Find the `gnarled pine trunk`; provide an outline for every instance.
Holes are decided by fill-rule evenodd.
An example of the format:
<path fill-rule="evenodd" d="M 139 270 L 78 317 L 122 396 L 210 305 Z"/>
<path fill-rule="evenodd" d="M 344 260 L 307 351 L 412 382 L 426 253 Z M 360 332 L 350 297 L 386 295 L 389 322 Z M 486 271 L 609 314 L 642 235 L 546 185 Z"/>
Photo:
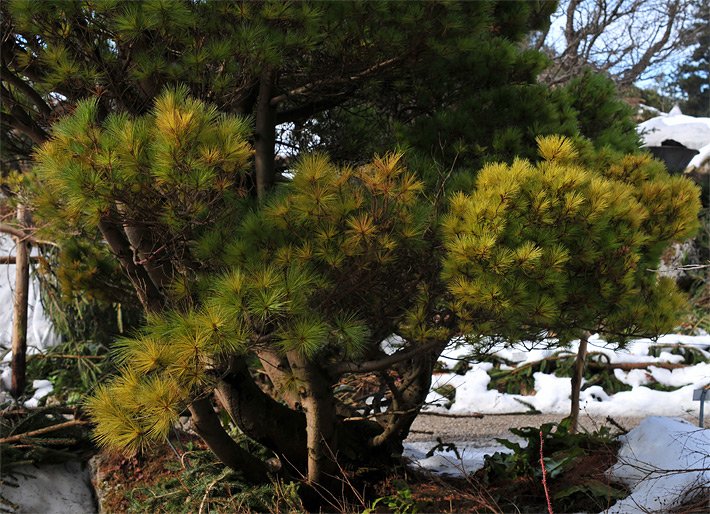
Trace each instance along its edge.
<path fill-rule="evenodd" d="M 297 352 L 289 352 L 287 356 L 295 377 L 298 382 L 298 392 L 300 400 L 306 419 L 307 449 L 307 478 L 309 483 L 314 484 L 321 483 L 327 475 L 334 476 L 337 469 L 335 460 L 337 451 L 336 428 L 336 416 L 335 401 L 332 390 L 332 385 L 328 379 L 328 374 L 316 364 L 310 361 Z"/>

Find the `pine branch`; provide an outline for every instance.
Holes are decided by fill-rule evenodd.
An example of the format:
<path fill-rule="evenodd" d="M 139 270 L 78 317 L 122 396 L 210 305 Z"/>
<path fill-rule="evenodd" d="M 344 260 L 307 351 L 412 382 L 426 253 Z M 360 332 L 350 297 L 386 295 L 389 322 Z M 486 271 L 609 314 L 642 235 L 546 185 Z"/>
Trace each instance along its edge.
<path fill-rule="evenodd" d="M 145 309 L 149 312 L 156 312 L 160 311 L 163 305 L 163 297 L 159 290 L 153 282 L 144 268 L 138 265 L 134 262 L 133 255 L 130 244 L 122 230 L 107 220 L 103 220 L 99 222 L 98 227 L 109 246 L 112 252 L 119 260 L 135 289 L 138 296 Z"/>
<path fill-rule="evenodd" d="M 281 103 L 293 97 L 306 95 L 315 90 L 320 88 L 351 83 L 357 83 L 384 70 L 394 67 L 405 59 L 411 52 L 411 51 L 400 56 L 388 59 L 373 65 L 368 68 L 348 77 L 316 81 L 293 89 L 280 95 L 276 96 L 271 99 L 271 105 L 275 107 Z"/>
<path fill-rule="evenodd" d="M 44 245 L 48 245 L 57 247 L 58 245 L 55 243 L 48 241 L 36 239 L 36 238 L 22 230 L 17 228 L 10 225 L 0 223 L 0 233 L 4 233 L 20 239 L 24 241 L 28 242 L 32 244 Z"/>
<path fill-rule="evenodd" d="M 10 84 L 25 94 L 36 106 L 44 115 L 49 116 L 52 112 L 52 110 L 39 93 L 28 84 L 20 78 L 12 73 L 10 69 L 3 63 L 0 68 L 2 72 L 2 78 Z"/>
<path fill-rule="evenodd" d="M 0 98 L 2 105 L 6 107 L 7 111 L 3 113 L 4 121 L 11 126 L 24 133 L 31 138 L 33 142 L 39 145 L 43 143 L 49 138 L 49 134 L 34 121 L 25 111 L 22 105 L 6 87 L 0 83 Z"/>
<path fill-rule="evenodd" d="M 439 345 L 441 345 L 441 341 L 433 340 L 415 348 L 400 350 L 388 356 L 378 360 L 367 361 L 359 363 L 351 362 L 344 362 L 332 368 L 332 375 L 339 376 L 348 373 L 366 373 L 384 370 L 399 362 L 412 358 L 422 353 L 433 349 Z"/>

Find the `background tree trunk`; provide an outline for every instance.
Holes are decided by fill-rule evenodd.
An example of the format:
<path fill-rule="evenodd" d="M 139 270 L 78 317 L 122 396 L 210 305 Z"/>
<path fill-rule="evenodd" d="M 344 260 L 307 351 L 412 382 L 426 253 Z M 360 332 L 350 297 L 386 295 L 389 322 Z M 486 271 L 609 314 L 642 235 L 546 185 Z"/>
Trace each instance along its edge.
<path fill-rule="evenodd" d="M 585 331 L 580 338 L 579 347 L 575 361 L 571 382 L 571 407 L 569 419 L 570 419 L 570 432 L 576 433 L 578 427 L 579 409 L 579 402 L 581 387 L 584 372 L 588 343 L 588 339 L 591 334 Z"/>
<path fill-rule="evenodd" d="M 275 74 L 274 70 L 266 69 L 261 76 L 256 108 L 255 137 L 254 147 L 255 151 L 255 168 L 257 195 L 259 200 L 263 200 L 267 192 L 274 183 L 275 165 L 274 159 L 275 143 L 276 109 L 271 104 Z"/>

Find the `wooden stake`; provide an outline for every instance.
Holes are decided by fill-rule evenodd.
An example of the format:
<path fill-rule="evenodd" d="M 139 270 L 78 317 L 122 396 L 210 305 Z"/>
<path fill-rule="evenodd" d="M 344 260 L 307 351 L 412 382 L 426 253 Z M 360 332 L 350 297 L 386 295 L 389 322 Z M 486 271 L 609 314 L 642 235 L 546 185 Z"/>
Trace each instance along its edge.
<path fill-rule="evenodd" d="M 15 265 L 16 263 L 16 257 L 14 256 L 0 256 L 0 265 Z M 29 259 L 30 262 L 37 262 L 39 261 L 39 257 L 37 256 L 30 256 Z"/>
<path fill-rule="evenodd" d="M 26 384 L 26 358 L 29 276 L 29 245 L 26 238 L 18 235 L 16 239 L 16 273 L 14 303 L 14 313 L 12 329 L 12 355 L 11 366 L 12 370 L 11 393 L 13 397 L 18 398 L 24 391 Z M 17 209 L 17 218 L 20 225 L 25 226 L 27 221 L 27 211 L 23 205 L 19 205 Z"/>

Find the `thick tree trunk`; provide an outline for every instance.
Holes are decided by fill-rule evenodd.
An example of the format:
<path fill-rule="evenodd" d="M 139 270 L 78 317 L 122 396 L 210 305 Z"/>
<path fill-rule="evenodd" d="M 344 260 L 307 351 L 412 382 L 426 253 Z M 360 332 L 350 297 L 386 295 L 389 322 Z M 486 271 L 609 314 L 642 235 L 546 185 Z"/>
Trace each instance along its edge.
<path fill-rule="evenodd" d="M 276 453 L 284 466 L 301 472 L 305 471 L 307 459 L 306 448 L 306 422 L 303 413 L 293 410 L 278 402 L 265 393 L 256 385 L 243 359 L 232 359 L 228 373 L 223 376 L 217 388 L 217 398 L 243 433 Z"/>
<path fill-rule="evenodd" d="M 329 481 L 329 477 L 334 477 L 337 470 L 335 459 L 337 451 L 336 425 L 337 421 L 335 403 L 330 382 L 326 371 L 322 370 L 315 364 L 296 352 L 289 352 L 287 356 L 294 374 L 299 383 L 299 396 L 306 419 L 307 446 L 308 452 L 307 479 L 310 484 L 319 484 Z"/>
<path fill-rule="evenodd" d="M 124 218 L 128 218 L 125 206 L 119 204 L 116 209 L 120 215 L 124 216 L 123 229 L 133 252 L 135 263 L 135 258 L 137 258 L 156 288 L 162 293 L 169 285 L 173 278 L 173 272 L 169 260 L 162 258 L 159 254 L 161 250 L 156 244 L 148 230 Z"/>
<path fill-rule="evenodd" d="M 297 409 L 300 404 L 292 373 L 286 359 L 275 351 L 268 349 L 261 349 L 256 352 L 262 365 L 263 370 L 273 385 L 280 398 L 292 409 Z"/>
<path fill-rule="evenodd" d="M 276 73 L 271 69 L 267 69 L 261 74 L 256 109 L 255 132 L 255 167 L 257 195 L 259 200 L 263 200 L 269 188 L 273 185 L 275 177 L 275 165 L 274 161 L 275 143 L 276 109 L 271 104 Z"/>
<path fill-rule="evenodd" d="M 245 479 L 252 483 L 263 483 L 268 481 L 268 469 L 265 463 L 255 457 L 250 453 L 242 448 L 227 434 L 213 408 L 209 398 L 203 398 L 193 401 L 189 406 L 195 430 L 217 457 L 224 463 L 231 468 L 242 473 Z"/>
<path fill-rule="evenodd" d="M 139 299 L 146 312 L 158 312 L 164 307 L 164 299 L 162 293 L 156 286 L 144 268 L 135 262 L 130 243 L 122 229 L 114 223 L 105 219 L 99 222 L 98 227 L 109 246 L 112 252 L 118 259 L 135 289 Z"/>
<path fill-rule="evenodd" d="M 26 364 L 28 301 L 29 279 L 29 244 L 24 238 L 16 237 L 16 274 L 14 300 L 14 313 L 12 329 L 12 339 L 11 344 L 12 352 L 11 369 L 12 367 L 11 393 L 13 397 L 18 398 L 24 391 L 26 383 Z M 27 215 L 25 207 L 21 205 L 17 209 L 17 217 L 20 225 L 25 227 L 27 220 Z"/>
<path fill-rule="evenodd" d="M 588 343 L 588 339 L 591 334 L 585 331 L 580 338 L 579 349 L 575 361 L 571 382 L 571 407 L 569 419 L 570 419 L 570 432 L 576 433 L 578 427 L 579 409 L 579 402 L 581 387 L 584 372 Z"/>

